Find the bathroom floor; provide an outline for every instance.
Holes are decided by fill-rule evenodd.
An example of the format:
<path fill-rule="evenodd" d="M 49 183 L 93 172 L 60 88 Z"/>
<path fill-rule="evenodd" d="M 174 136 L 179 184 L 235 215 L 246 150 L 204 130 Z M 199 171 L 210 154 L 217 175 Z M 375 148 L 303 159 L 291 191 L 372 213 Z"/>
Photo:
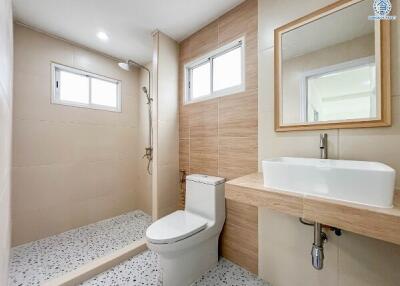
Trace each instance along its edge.
<path fill-rule="evenodd" d="M 9 275 L 9 286 L 15 286 L 39 285 L 44 281 L 53 278 L 76 269 L 80 266 L 121 248 L 143 237 L 148 226 L 151 224 L 152 220 L 150 216 L 140 210 L 136 210 L 116 217 L 75 229 L 56 235 L 12 248 L 11 253 Z"/>
<path fill-rule="evenodd" d="M 60 234 L 12 248 L 11 252 L 9 276 L 9 286 L 22 286 L 41 285 L 42 282 L 69 272 L 76 269 L 80 266 L 125 246 L 143 237 L 146 229 L 151 223 L 151 217 L 140 210 L 132 212 L 69 231 Z M 113 286 L 126 286 L 147 285 L 162 286 L 162 279 L 157 254 L 148 250 L 81 284 L 85 286 Z M 192 285 L 204 286 L 209 285 L 232 285 L 265 286 L 269 285 L 249 272 L 227 260 L 222 258 L 217 265 Z"/>
<path fill-rule="evenodd" d="M 158 256 L 155 252 L 148 250 L 141 254 L 132 258 L 97 276 L 81 284 L 83 286 L 133 286 L 145 285 L 162 286 L 162 282 L 159 264 L 158 263 Z M 251 273 L 227 260 L 222 258 L 216 266 L 205 274 L 197 281 L 192 285 L 199 286 L 218 286 L 222 285 L 237 286 L 268 286 L 268 284 Z"/>

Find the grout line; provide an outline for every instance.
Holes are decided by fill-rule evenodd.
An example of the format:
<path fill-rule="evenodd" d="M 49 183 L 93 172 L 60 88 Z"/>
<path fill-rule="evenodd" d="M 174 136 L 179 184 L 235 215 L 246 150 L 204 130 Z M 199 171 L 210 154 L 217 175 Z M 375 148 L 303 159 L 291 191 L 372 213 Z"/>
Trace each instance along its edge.
<path fill-rule="evenodd" d="M 32 123 L 42 123 L 53 124 L 62 125 L 77 126 L 92 127 L 113 128 L 139 129 L 139 127 L 135 125 L 123 124 L 111 124 L 95 123 L 91 122 L 75 121 L 70 121 L 54 120 L 42 119 L 28 118 L 16 116 L 12 119 L 19 121 Z"/>
<path fill-rule="evenodd" d="M 219 165 L 220 159 L 220 98 L 218 98 L 217 105 L 217 174 L 219 177 L 220 173 L 220 163 Z"/>
<path fill-rule="evenodd" d="M 336 264 L 337 270 L 336 268 L 337 276 L 337 286 L 341 285 L 340 284 L 340 271 L 339 267 L 340 259 L 340 248 L 341 250 L 340 243 L 340 239 L 336 240 L 338 241 L 337 248 L 337 266 Z"/>
<path fill-rule="evenodd" d="M 188 170 L 187 170 L 190 174 L 191 166 L 191 140 L 189 137 L 188 141 L 189 141 L 188 145 L 189 143 L 188 148 L 189 148 L 188 153 Z"/>
<path fill-rule="evenodd" d="M 261 53 L 265 52 L 271 49 L 274 49 L 274 45 L 270 46 L 263 48 L 258 49 L 258 52 Z"/>
<path fill-rule="evenodd" d="M 188 135 L 189 139 L 189 168 L 188 172 L 190 175 L 191 171 L 191 143 L 192 139 L 191 138 L 191 134 L 190 119 L 188 119 L 188 129 L 189 137 Z"/>
<path fill-rule="evenodd" d="M 124 158 L 119 157 L 121 156 L 115 156 L 117 157 L 111 159 L 97 160 L 86 160 L 88 161 L 80 160 L 73 160 L 66 162 L 54 162 L 46 164 L 34 164 L 26 165 L 28 164 L 22 165 L 18 164 L 14 165 L 14 164 L 10 167 L 13 169 L 21 169 L 32 168 L 53 167 L 70 167 L 75 166 L 78 164 L 88 164 L 109 163 L 131 162 L 131 160 Z"/>
<path fill-rule="evenodd" d="M 340 129 L 337 129 L 337 159 L 340 159 L 341 158 L 340 149 Z"/>

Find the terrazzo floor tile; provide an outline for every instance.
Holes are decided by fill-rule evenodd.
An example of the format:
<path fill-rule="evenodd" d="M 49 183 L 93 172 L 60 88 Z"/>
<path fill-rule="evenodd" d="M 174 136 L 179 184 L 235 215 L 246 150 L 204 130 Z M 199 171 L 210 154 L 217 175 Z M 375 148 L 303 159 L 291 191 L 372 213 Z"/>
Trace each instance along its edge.
<path fill-rule="evenodd" d="M 151 223 L 151 217 L 141 211 L 137 210 L 129 213 L 65 232 L 60 234 L 36 241 L 12 248 L 11 251 L 9 275 L 9 285 L 12 286 L 16 285 L 21 286 L 39 285 L 44 281 L 66 273 L 76 269 L 80 266 L 121 248 L 143 237 L 147 228 Z"/>
<path fill-rule="evenodd" d="M 162 279 L 157 254 L 149 250 L 124 262 L 105 272 L 81 284 L 81 286 L 141 286 L 145 285 L 150 286 L 162 286 Z M 227 260 L 222 258 L 216 266 L 206 273 L 193 284 L 193 286 L 268 286 L 268 284 L 251 273 Z"/>

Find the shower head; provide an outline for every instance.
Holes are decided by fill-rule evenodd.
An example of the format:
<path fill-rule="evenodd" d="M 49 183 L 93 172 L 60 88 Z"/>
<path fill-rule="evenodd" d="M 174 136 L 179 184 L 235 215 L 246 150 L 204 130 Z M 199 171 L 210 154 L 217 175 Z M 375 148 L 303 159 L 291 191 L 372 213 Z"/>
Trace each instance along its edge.
<path fill-rule="evenodd" d="M 146 70 L 148 74 L 148 89 L 144 86 L 142 87 L 142 91 L 145 93 L 149 104 L 152 100 L 150 96 L 150 82 L 151 74 L 150 70 L 146 67 L 142 65 L 131 60 L 127 60 L 126 62 L 122 62 L 118 63 L 118 66 L 123 69 L 127 71 L 129 71 L 131 70 L 131 66 L 133 66 Z"/>
<path fill-rule="evenodd" d="M 133 66 L 144 69 L 150 73 L 149 69 L 142 65 L 131 60 L 127 60 L 126 62 L 122 62 L 118 63 L 119 67 L 127 71 L 129 71 L 131 70 L 131 66 Z"/>
<path fill-rule="evenodd" d="M 122 62 L 118 63 L 118 66 L 123 69 L 127 71 L 130 71 L 130 66 L 129 62 Z"/>

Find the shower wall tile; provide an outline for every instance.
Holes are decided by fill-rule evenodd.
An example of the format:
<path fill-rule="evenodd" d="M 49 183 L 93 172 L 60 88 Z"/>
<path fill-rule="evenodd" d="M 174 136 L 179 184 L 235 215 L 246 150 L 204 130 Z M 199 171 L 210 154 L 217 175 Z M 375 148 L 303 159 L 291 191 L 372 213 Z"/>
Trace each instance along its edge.
<path fill-rule="evenodd" d="M 91 223 L 132 210 L 137 207 L 137 191 L 141 188 L 136 171 L 142 155 L 142 150 L 138 150 L 139 122 L 139 97 L 142 93 L 139 87 L 139 73 L 136 69 L 130 72 L 121 70 L 114 59 L 32 30 L 15 23 L 15 88 L 13 142 L 13 181 L 14 191 L 12 217 L 14 222 L 13 233 L 13 245 L 17 245 Z M 51 61 L 121 80 L 122 84 L 122 112 L 120 113 L 51 104 Z"/>
<path fill-rule="evenodd" d="M 6 0 L 0 2 L 0 128 L 1 132 L 0 139 L 0 285 L 8 285 L 8 280 L 9 254 L 10 250 L 11 228 L 10 212 L 11 208 L 10 198 L 11 194 L 11 159 L 12 123 L 13 85 L 13 40 L 13 29 L 12 0 Z"/>
<path fill-rule="evenodd" d="M 0 190 L 0 281 L 1 285 L 7 285 L 6 279 L 8 276 L 9 255 L 11 236 L 11 226 L 10 213 L 11 205 L 10 198 L 11 194 L 10 181 L 11 180 L 7 179 L 6 183 L 1 185 Z M 6 175 L 9 179 L 10 173 Z"/>
<path fill-rule="evenodd" d="M 39 213 L 38 209 L 33 211 L 22 211 L 16 216 L 14 213 L 12 216 L 12 221 L 13 225 L 17 225 L 19 227 L 13 227 L 12 232 L 12 236 L 17 238 L 13 238 L 13 243 L 17 245 L 21 244 L 25 242 L 35 240 L 43 236 L 41 236 L 40 232 L 37 218 L 39 217 Z"/>
<path fill-rule="evenodd" d="M 5 94 L 6 92 L 0 84 L 0 129 L 4 135 L 0 137 L 0 159 L 1 157 L 0 164 L 0 193 L 7 180 L 9 179 L 7 174 L 9 171 L 10 166 L 11 150 L 11 128 L 12 122 L 11 118 L 12 114 L 10 107 L 7 103 Z"/>
<path fill-rule="evenodd" d="M 134 68 L 132 72 L 128 72 L 122 69 L 116 64 L 116 60 L 109 56 L 99 53 L 83 48 L 72 45 L 73 51 L 73 66 L 76 68 L 89 71 L 93 70 L 96 71 L 101 71 L 101 75 L 112 78 L 120 80 L 127 80 L 126 76 L 127 77 L 132 77 L 131 82 L 132 80 L 134 84 L 136 88 L 139 80 L 138 74 L 140 69 Z M 135 89 L 134 92 L 138 93 L 140 89 Z"/>
<path fill-rule="evenodd" d="M 257 171 L 258 110 L 257 41 L 257 0 L 247 0 L 213 22 L 180 43 L 180 140 L 180 167 L 185 169 L 186 173 L 200 173 L 223 177 L 230 179 L 248 174 Z M 246 80 L 246 90 L 241 93 L 201 102 L 184 105 L 184 65 L 194 59 L 242 36 L 246 38 L 245 56 L 246 60 L 245 74 Z M 221 239 L 221 247 L 222 255 L 250 271 L 257 272 L 258 259 L 257 244 L 257 209 L 227 201 L 227 217 L 231 223 L 226 223 Z M 239 229 L 245 233 L 252 233 L 247 239 L 254 248 L 250 251 L 241 238 L 234 235 Z M 250 218 L 249 222 L 243 219 Z"/>
<path fill-rule="evenodd" d="M 36 32 L 17 24 L 14 27 L 15 31 L 14 36 L 14 72 L 21 72 L 33 75 L 40 75 L 42 79 L 45 78 L 49 81 L 51 78 L 51 62 L 61 63 L 72 67 L 74 63 L 74 46 L 64 41 L 54 39 L 44 34 Z"/>
<path fill-rule="evenodd" d="M 15 82 L 23 82 L 27 84 L 16 85 L 14 89 L 15 99 L 15 105 L 19 108 L 15 108 L 14 118 L 23 120 L 44 121 L 90 125 L 124 126 L 131 127 L 137 127 L 136 118 L 137 114 L 136 110 L 138 105 L 137 100 L 140 91 L 128 92 L 133 84 L 124 84 L 127 82 L 122 79 L 122 90 L 128 91 L 122 93 L 123 109 L 121 113 L 103 111 L 73 107 L 62 105 L 51 104 L 51 80 L 40 74 L 35 74 L 21 71 L 17 69 L 14 71 L 15 77 Z M 122 76 L 129 82 L 135 82 L 135 80 L 125 76 Z"/>
<path fill-rule="evenodd" d="M 13 168 L 14 176 L 20 180 L 14 180 L 12 202 L 17 207 L 12 210 L 13 218 L 17 220 L 13 229 L 14 243 L 17 245 L 29 241 L 29 230 L 25 235 L 21 236 L 25 231 L 19 228 L 26 228 L 22 222 L 25 218 L 30 220 L 30 224 L 35 225 L 41 229 L 49 228 L 45 233 L 57 233 L 60 229 L 67 229 L 88 224 L 107 217 L 111 211 L 114 215 L 134 209 L 136 202 L 136 194 L 133 187 L 137 183 L 131 172 L 136 164 L 130 160 L 124 160 L 116 162 L 109 161 L 86 163 L 76 163 L 68 165 L 49 165 Z M 65 212 L 60 219 L 62 223 L 56 227 L 49 220 L 57 218 L 58 213 L 48 213 L 49 217 L 44 217 L 39 213 L 43 210 L 51 210 L 58 207 L 63 207 L 66 207 Z M 68 221 L 71 216 L 79 219 L 79 224 L 76 218 L 72 226 Z M 83 203 L 85 207 L 79 208 L 74 207 Z M 43 236 L 35 236 L 36 240 Z M 30 212 L 29 218 L 25 215 Z M 41 220 L 37 219 L 40 214 Z"/>

